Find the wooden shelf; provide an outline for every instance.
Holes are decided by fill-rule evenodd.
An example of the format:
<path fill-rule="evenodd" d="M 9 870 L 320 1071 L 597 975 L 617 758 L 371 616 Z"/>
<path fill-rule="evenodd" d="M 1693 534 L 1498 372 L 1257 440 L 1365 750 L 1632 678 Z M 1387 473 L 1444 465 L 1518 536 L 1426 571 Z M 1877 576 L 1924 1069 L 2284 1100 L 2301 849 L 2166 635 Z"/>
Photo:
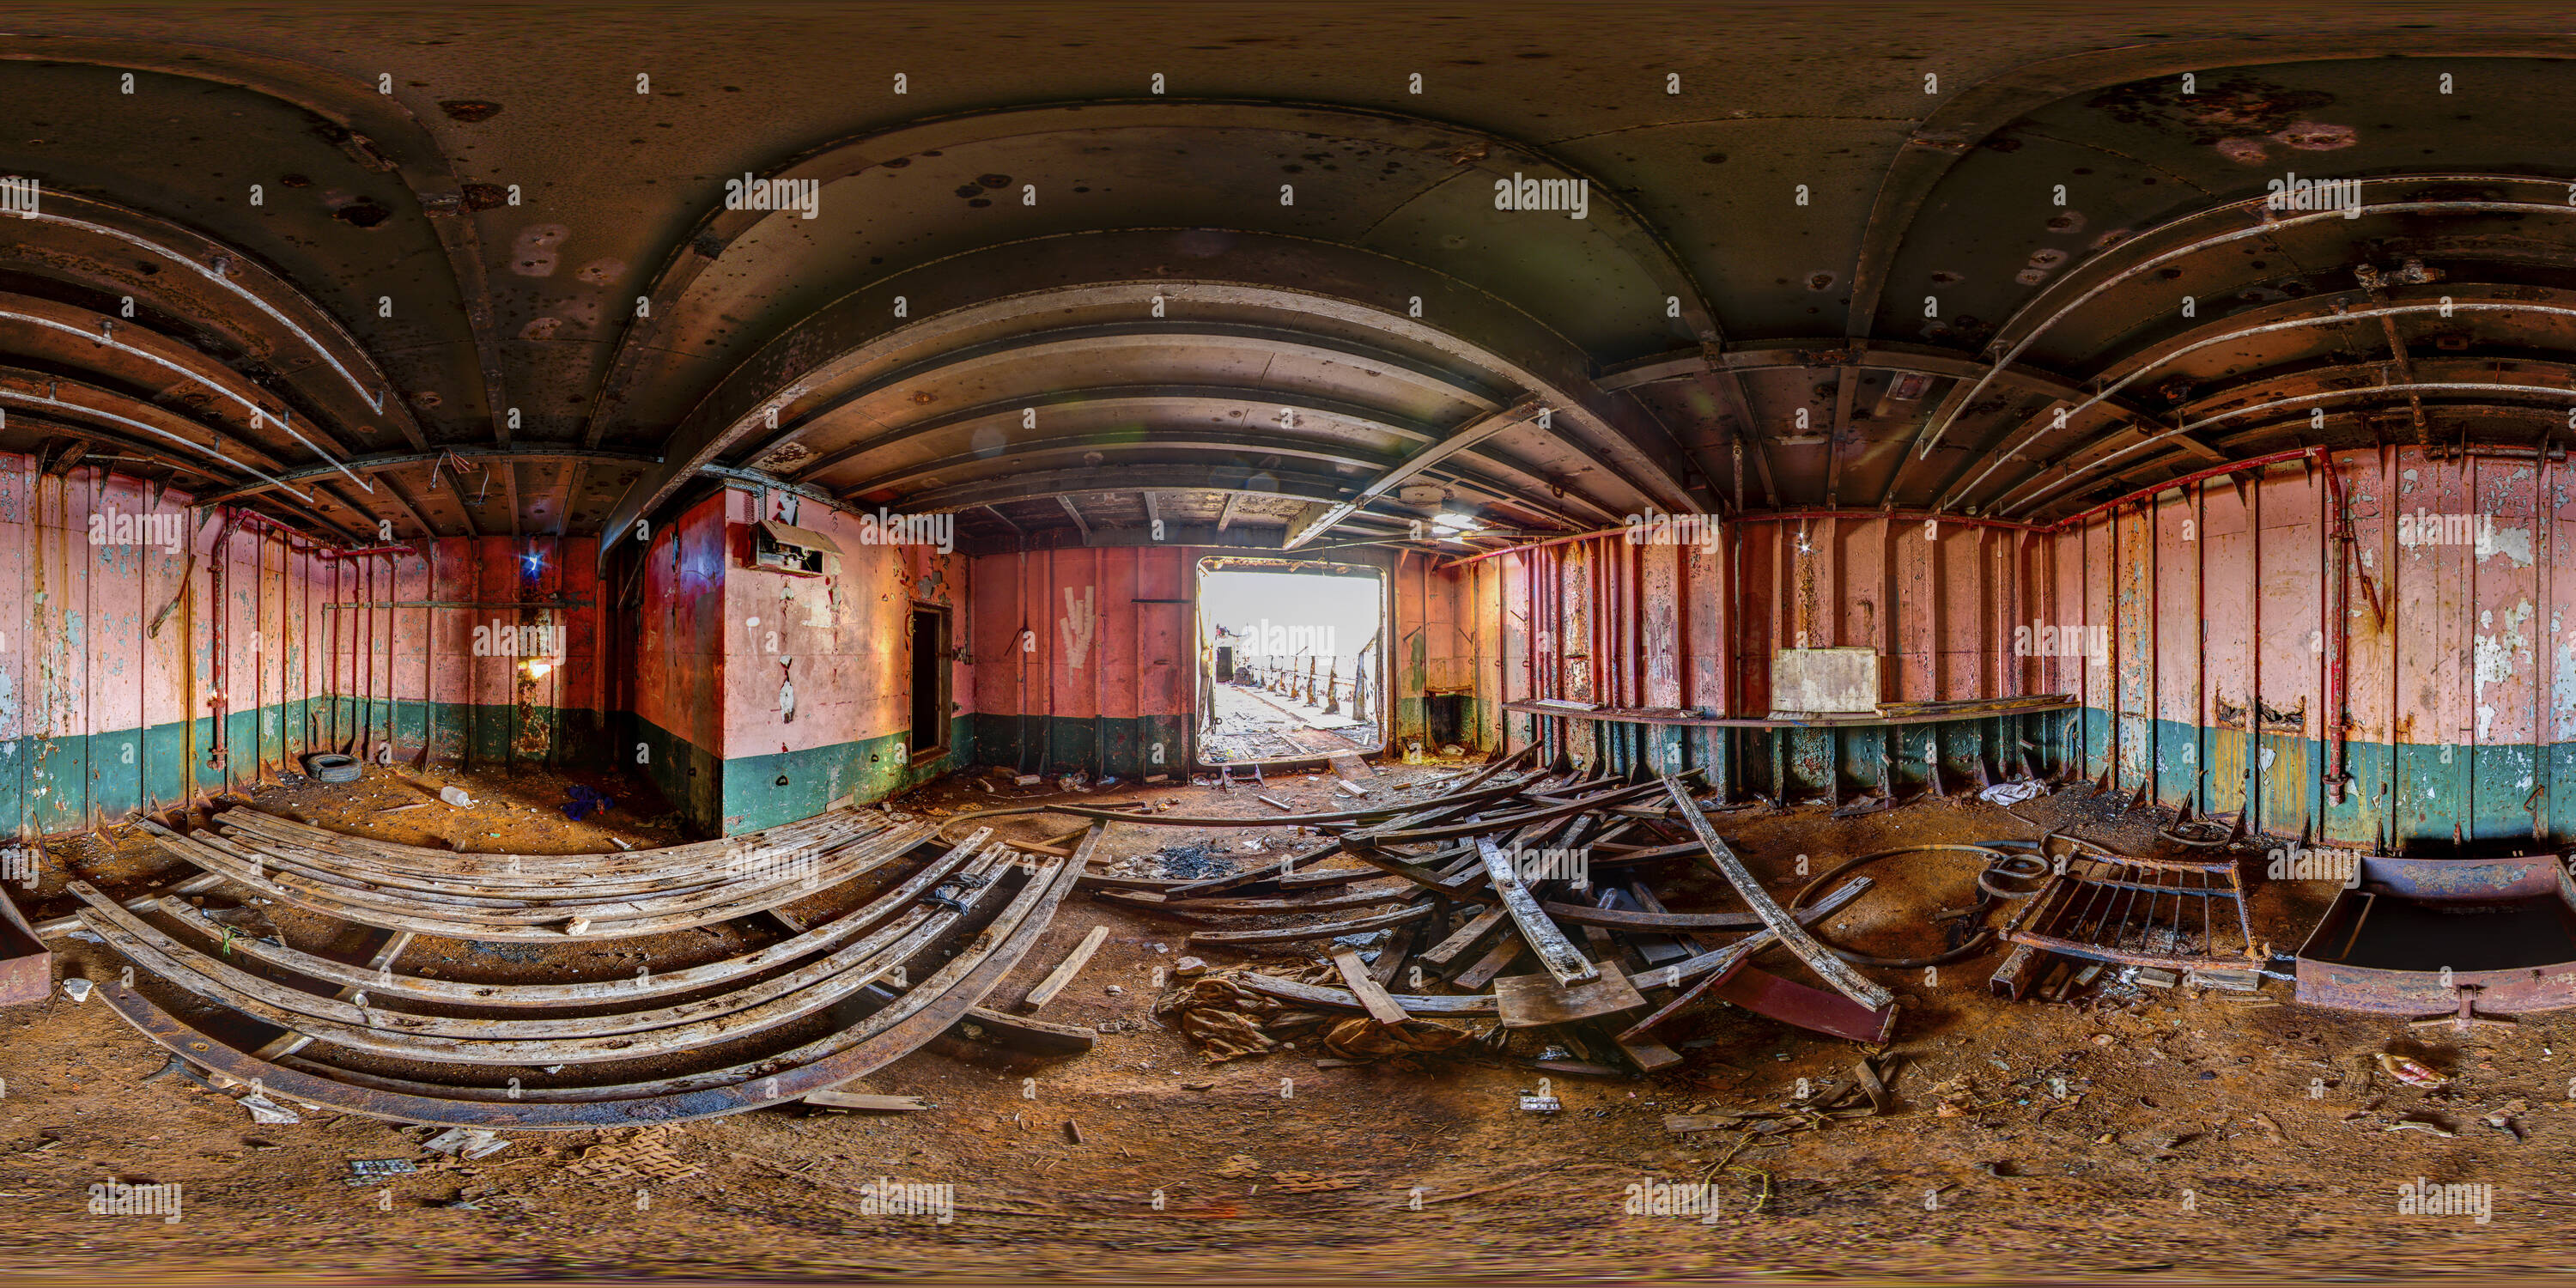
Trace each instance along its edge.
<path fill-rule="evenodd" d="M 1583 709 L 1526 701 L 1503 704 L 1507 712 L 1571 719 L 1664 726 L 1765 729 L 1819 729 L 1906 726 L 2073 710 L 2079 705 L 2068 695 L 2045 695 L 2040 697 L 2000 699 L 1987 703 L 1899 714 L 1864 713 L 1825 715 L 1800 718 L 1716 717 L 1690 715 L 1663 709 Z"/>

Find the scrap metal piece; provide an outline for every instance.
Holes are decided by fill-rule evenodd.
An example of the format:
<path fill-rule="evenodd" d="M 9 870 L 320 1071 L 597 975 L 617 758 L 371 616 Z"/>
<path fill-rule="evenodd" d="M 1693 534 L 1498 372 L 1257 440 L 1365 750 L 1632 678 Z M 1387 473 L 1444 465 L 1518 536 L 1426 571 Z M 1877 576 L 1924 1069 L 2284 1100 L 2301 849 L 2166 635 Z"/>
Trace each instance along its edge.
<path fill-rule="evenodd" d="M 1891 1036 L 1897 1012 L 1894 1004 L 1869 1009 L 1832 993 L 1802 985 L 1746 964 L 1720 978 L 1711 991 L 1718 997 L 1740 1007 L 1793 1026 L 1870 1045 L 1883 1045 Z"/>
<path fill-rule="evenodd" d="M 2458 989 L 2458 1011 L 2409 1020 L 2410 1028 L 2426 1028 L 2448 1026 L 2461 1033 L 2471 1032 L 2474 1027 L 2514 1028 L 2519 1024 L 2515 1018 L 2480 1014 L 2475 1009 L 2475 1002 L 2482 988 L 2474 985 L 2460 985 Z"/>
<path fill-rule="evenodd" d="M 2014 915 L 2003 930 L 2006 941 L 2068 956 L 2174 972 L 2242 970 L 2259 967 L 2269 954 L 2254 941 L 2241 871 L 2234 861 L 2136 859 L 2091 846 L 2063 855 L 2065 864 Z"/>
<path fill-rule="evenodd" d="M 2473 996 L 2472 1021 L 2502 1014 L 2527 1015 L 2576 1007 L 2576 890 L 2566 889 L 2555 859 L 2547 856 L 2505 861 L 2447 861 L 2365 856 L 2359 862 L 2358 887 L 2341 890 L 2296 955 L 2294 999 L 2302 1004 L 2455 1025 L 2464 989 Z"/>
<path fill-rule="evenodd" d="M 10 895 L 0 891 L 0 1005 L 42 1001 L 51 993 L 52 955 L 18 909 Z"/>
<path fill-rule="evenodd" d="M 1888 991 L 1862 976 L 1836 954 L 1809 935 L 1793 916 L 1779 906 L 1719 837 L 1677 776 L 1665 775 L 1661 781 L 1684 821 L 1690 826 L 1712 864 L 1780 941 L 1838 992 L 1874 1012 L 1891 1004 L 1894 998 Z"/>

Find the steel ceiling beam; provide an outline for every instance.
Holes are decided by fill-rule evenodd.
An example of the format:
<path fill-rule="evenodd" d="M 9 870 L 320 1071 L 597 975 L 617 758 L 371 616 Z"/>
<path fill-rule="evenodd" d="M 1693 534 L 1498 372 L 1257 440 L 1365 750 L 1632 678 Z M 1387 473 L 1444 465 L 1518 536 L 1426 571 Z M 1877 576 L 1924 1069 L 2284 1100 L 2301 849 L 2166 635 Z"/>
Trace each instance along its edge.
<path fill-rule="evenodd" d="M 2265 196 L 2256 196 L 2201 209 L 2108 249 L 2039 290 L 2001 326 L 1985 351 L 1998 354 L 1986 374 L 1962 391 L 1956 391 L 1925 425 L 1911 456 L 1920 460 L 1937 444 L 1957 415 L 2029 346 L 2072 313 L 2116 287 L 2199 252 L 2309 224 L 2348 218 L 2345 210 L 2282 213 L 2264 210 Z M 2260 217 L 2254 225 L 2202 237 L 2119 269 L 2025 328 L 2022 321 L 2057 292 L 2057 288 L 2123 257 L 2123 252 L 2155 241 L 2159 236 L 2191 222 L 2229 213 Z M 2467 200 L 2362 202 L 2356 216 L 2420 213 L 2576 214 L 2576 207 L 2564 203 Z M 2457 182 L 2517 183 L 2564 187 L 2564 181 L 2531 176 L 2468 176 L 2386 175 L 2355 179 L 2363 186 L 2414 185 Z M 2007 346 L 2002 337 L 2019 331 L 2018 337 Z"/>
<path fill-rule="evenodd" d="M 1508 408 L 1470 421 L 1384 471 L 1349 499 L 1331 503 L 1293 523 L 1281 548 L 1293 551 L 1428 468 L 1544 411 L 1535 397 L 1525 397 Z"/>
<path fill-rule="evenodd" d="M 639 454 L 530 444 L 505 447 L 461 444 L 438 451 L 395 453 L 353 458 L 343 463 L 353 470 L 370 475 L 412 466 L 432 465 L 450 455 L 471 460 L 511 459 L 516 460 L 551 459 L 600 460 L 639 464 L 658 464 L 661 457 Z M 211 505 L 268 490 L 276 484 L 261 483 L 244 486 L 200 502 Z M 336 472 L 329 466 L 315 466 L 279 472 L 277 479 L 292 482 Z"/>
<path fill-rule="evenodd" d="M 603 533 L 602 558 L 607 560 L 634 517 L 659 505 L 686 476 L 767 427 L 775 416 L 808 398 L 938 352 L 940 346 L 982 342 L 996 326 L 1087 310 L 1136 309 L 1156 289 L 1175 289 L 1164 268 L 1164 280 L 1102 281 L 1121 272 L 1156 273 L 1178 236 L 1163 229 L 1067 235 L 1030 246 L 1012 244 L 958 256 L 852 293 L 780 334 L 720 381 L 674 429 L 662 468 L 645 473 L 618 503 Z M 1590 385 L 1590 362 L 1526 318 L 1493 311 L 1485 296 L 1459 332 L 1440 329 L 1398 310 L 1320 292 L 1346 284 L 1376 297 L 1417 277 L 1442 300 L 1466 297 L 1469 288 L 1383 256 L 1256 233 L 1239 233 L 1233 262 L 1258 263 L 1266 272 L 1306 266 L 1324 275 L 1303 289 L 1243 282 L 1186 281 L 1186 306 L 1207 309 L 1261 309 L 1326 328 L 1362 328 L 1451 358 L 1490 380 L 1529 390 L 1558 409 L 1554 433 L 1570 456 L 1586 460 L 1649 502 L 1686 508 L 1688 496 L 1671 474 L 1638 448 L 1615 418 L 1634 418 Z M 1078 285 L 1036 286 L 933 315 L 891 325 L 894 295 L 931 290 L 936 282 L 970 278 L 991 293 L 1017 273 L 1035 276 L 1043 269 L 1060 282 L 1068 271 L 1093 278 Z M 1491 344 L 1511 340 L 1511 359 Z"/>

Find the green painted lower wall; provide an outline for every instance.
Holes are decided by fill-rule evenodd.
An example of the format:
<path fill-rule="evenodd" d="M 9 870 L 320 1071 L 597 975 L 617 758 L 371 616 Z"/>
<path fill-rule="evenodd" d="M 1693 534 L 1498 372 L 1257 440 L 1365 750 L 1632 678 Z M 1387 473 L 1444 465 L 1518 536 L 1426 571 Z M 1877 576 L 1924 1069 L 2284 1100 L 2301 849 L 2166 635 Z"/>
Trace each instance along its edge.
<path fill-rule="evenodd" d="M 266 771 L 300 771 L 299 758 L 312 752 L 349 745 L 370 718 L 379 733 L 389 731 L 398 757 L 416 754 L 429 730 L 438 732 L 431 759 L 444 764 L 544 763 L 603 768 L 612 749 L 609 727 L 592 712 L 408 702 L 397 704 L 322 698 L 287 702 L 225 714 L 222 764 L 211 762 L 217 725 L 213 717 L 82 735 L 0 740 L 0 834 L 45 835 L 85 830 L 141 810 L 178 806 L 196 795 L 247 787 Z"/>
<path fill-rule="evenodd" d="M 1175 714 L 1132 717 L 1065 717 L 978 714 L 972 717 L 974 759 L 970 763 L 1007 766 L 1028 773 L 1059 773 L 1077 770 L 1134 779 L 1161 773 L 1187 774 L 1195 759 L 1194 720 L 1189 714 Z"/>
<path fill-rule="evenodd" d="M 633 767 L 647 778 L 692 831 L 702 835 L 732 835 L 792 822 L 823 811 L 844 796 L 863 804 L 895 795 L 973 761 L 976 729 L 971 717 L 955 718 L 947 752 L 912 764 L 906 735 L 894 734 L 805 750 L 724 760 L 639 716 L 624 716 L 622 742 L 642 745 L 645 762 Z"/>
<path fill-rule="evenodd" d="M 2348 741 L 2344 766 L 2353 784 L 2337 802 L 2320 785 L 2333 757 L 2330 745 L 2301 733 L 2257 733 L 2250 758 L 2247 732 L 2163 720 L 2133 721 L 2117 761 L 2119 786 L 2132 792 L 2151 771 L 2155 799 L 2170 806 L 2179 803 L 2205 782 L 2198 809 L 2230 814 L 2242 806 L 2254 769 L 2255 821 L 2266 831 L 2361 846 L 2400 848 L 2415 844 L 2437 854 L 2458 839 L 2508 845 L 2544 845 L 2576 835 L 2576 743 L 2446 746 Z M 2113 767 L 2114 723 L 2108 710 L 2088 708 L 2070 714 L 2070 725 L 2088 777 Z"/>

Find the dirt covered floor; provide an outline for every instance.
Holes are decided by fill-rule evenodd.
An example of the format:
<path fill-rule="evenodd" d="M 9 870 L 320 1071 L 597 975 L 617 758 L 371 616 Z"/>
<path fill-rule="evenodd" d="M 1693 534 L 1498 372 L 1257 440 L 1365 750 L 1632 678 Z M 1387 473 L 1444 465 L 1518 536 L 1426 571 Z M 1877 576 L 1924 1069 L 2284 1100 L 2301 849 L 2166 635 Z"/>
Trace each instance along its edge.
<path fill-rule="evenodd" d="M 1864 1050 L 1711 1002 L 1663 1028 L 1686 1063 L 1660 1076 L 1540 1075 L 1533 1036 L 1413 1060 L 1322 1068 L 1309 1048 L 1213 1064 L 1154 1016 L 1155 976 L 1187 953 L 1187 925 L 1141 917 L 1082 893 L 989 1004 L 1005 1011 L 1096 924 L 1108 943 L 1043 1017 L 1101 1030 L 1092 1054 L 1049 1061 L 951 1041 L 901 1060 L 853 1089 L 924 1097 L 930 1111 L 879 1115 L 785 1109 L 643 1131 L 518 1135 L 499 1153 L 463 1163 L 423 1151 L 424 1130 L 321 1112 L 275 1126 L 163 1069 L 165 1057 L 99 1004 L 64 997 L 0 1012 L 0 1271 L 86 1283 L 149 1272 L 412 1278 L 933 1276 L 1086 1280 L 1883 1276 L 1928 1280 L 2501 1277 L 2576 1264 L 2557 1229 L 2576 1203 L 2576 1020 L 2546 1016 L 2469 1036 L 2288 1005 L 2286 981 L 2258 995 L 2117 987 L 2060 1004 L 1998 1001 L 1986 986 L 1999 952 L 1937 970 L 1871 971 L 1901 997 L 1891 1112 L 1801 1130 L 1668 1132 L 1666 1115 L 1776 1113 L 1843 1088 Z M 571 779 L 373 770 L 353 788 L 304 783 L 261 791 L 258 805 L 387 839 L 573 853 L 680 839 L 626 784 L 584 778 L 618 805 L 579 824 L 558 813 Z M 2034 837 L 2051 820 L 2132 853 L 2152 845 L 2152 823 L 2087 810 L 2081 789 L 2015 807 L 1930 803 L 1840 822 L 1815 809 L 1723 815 L 1721 832 L 1783 895 L 1841 857 L 1911 843 Z M 1874 866 L 1877 889 L 1829 922 L 1836 940 L 1886 956 L 1934 953 L 1947 942 L 1931 914 L 1972 897 L 1976 860 L 1933 852 Z M 556 950 L 531 961 L 432 944 L 403 968 L 501 978 L 577 978 L 710 949 L 644 941 Z M 1288 829 L 1189 830 L 1118 826 L 1110 859 L 1178 852 L 1199 868 L 1262 861 L 1300 843 Z M 172 863 L 134 832 L 55 848 L 55 862 L 121 894 Z M 1061 799 L 1178 802 L 1175 813 L 1273 814 L 1250 790 L 1132 785 Z M 957 777 L 894 804 L 924 819 L 1051 797 Z M 181 1185 L 181 1217 L 91 1215 L 89 1187 L 109 1181 Z M 2400 1186 L 2423 1179 L 2492 1186 L 2489 1217 L 2401 1213 Z M 2270 887 L 2256 903 L 2257 932 L 2285 950 L 2299 943 L 2325 896 Z M 1631 1189 L 1708 1179 L 1718 1187 L 1715 1217 L 1630 1214 Z M 867 1188 L 882 1180 L 953 1187 L 954 1220 L 876 1213 Z M 1737 907 L 1706 871 L 1670 861 L 1645 871 L 1676 911 Z M 1331 779 L 1275 772 L 1261 791 L 1304 809 L 1331 809 Z M 106 979 L 123 964 L 102 945 L 57 940 L 60 973 Z M 2379 1052 L 2407 1053 L 2451 1080 L 2425 1089 L 2380 1073 Z M 414 1159 L 419 1173 L 350 1185 L 350 1159 Z M 1387 765 L 1373 789 L 1383 797 L 1457 767 Z M 68 911 L 58 869 L 22 900 L 39 919 Z M 1059 836 L 1074 820 L 1031 815 L 996 822 L 1015 837 Z M 383 813 L 453 781 L 480 802 Z M 1517 1107 L 1544 1076 L 1563 1108 L 1545 1115 Z M 291 941 L 325 930 L 261 909 Z M 1205 953 L 1216 967 L 1299 957 Z"/>

